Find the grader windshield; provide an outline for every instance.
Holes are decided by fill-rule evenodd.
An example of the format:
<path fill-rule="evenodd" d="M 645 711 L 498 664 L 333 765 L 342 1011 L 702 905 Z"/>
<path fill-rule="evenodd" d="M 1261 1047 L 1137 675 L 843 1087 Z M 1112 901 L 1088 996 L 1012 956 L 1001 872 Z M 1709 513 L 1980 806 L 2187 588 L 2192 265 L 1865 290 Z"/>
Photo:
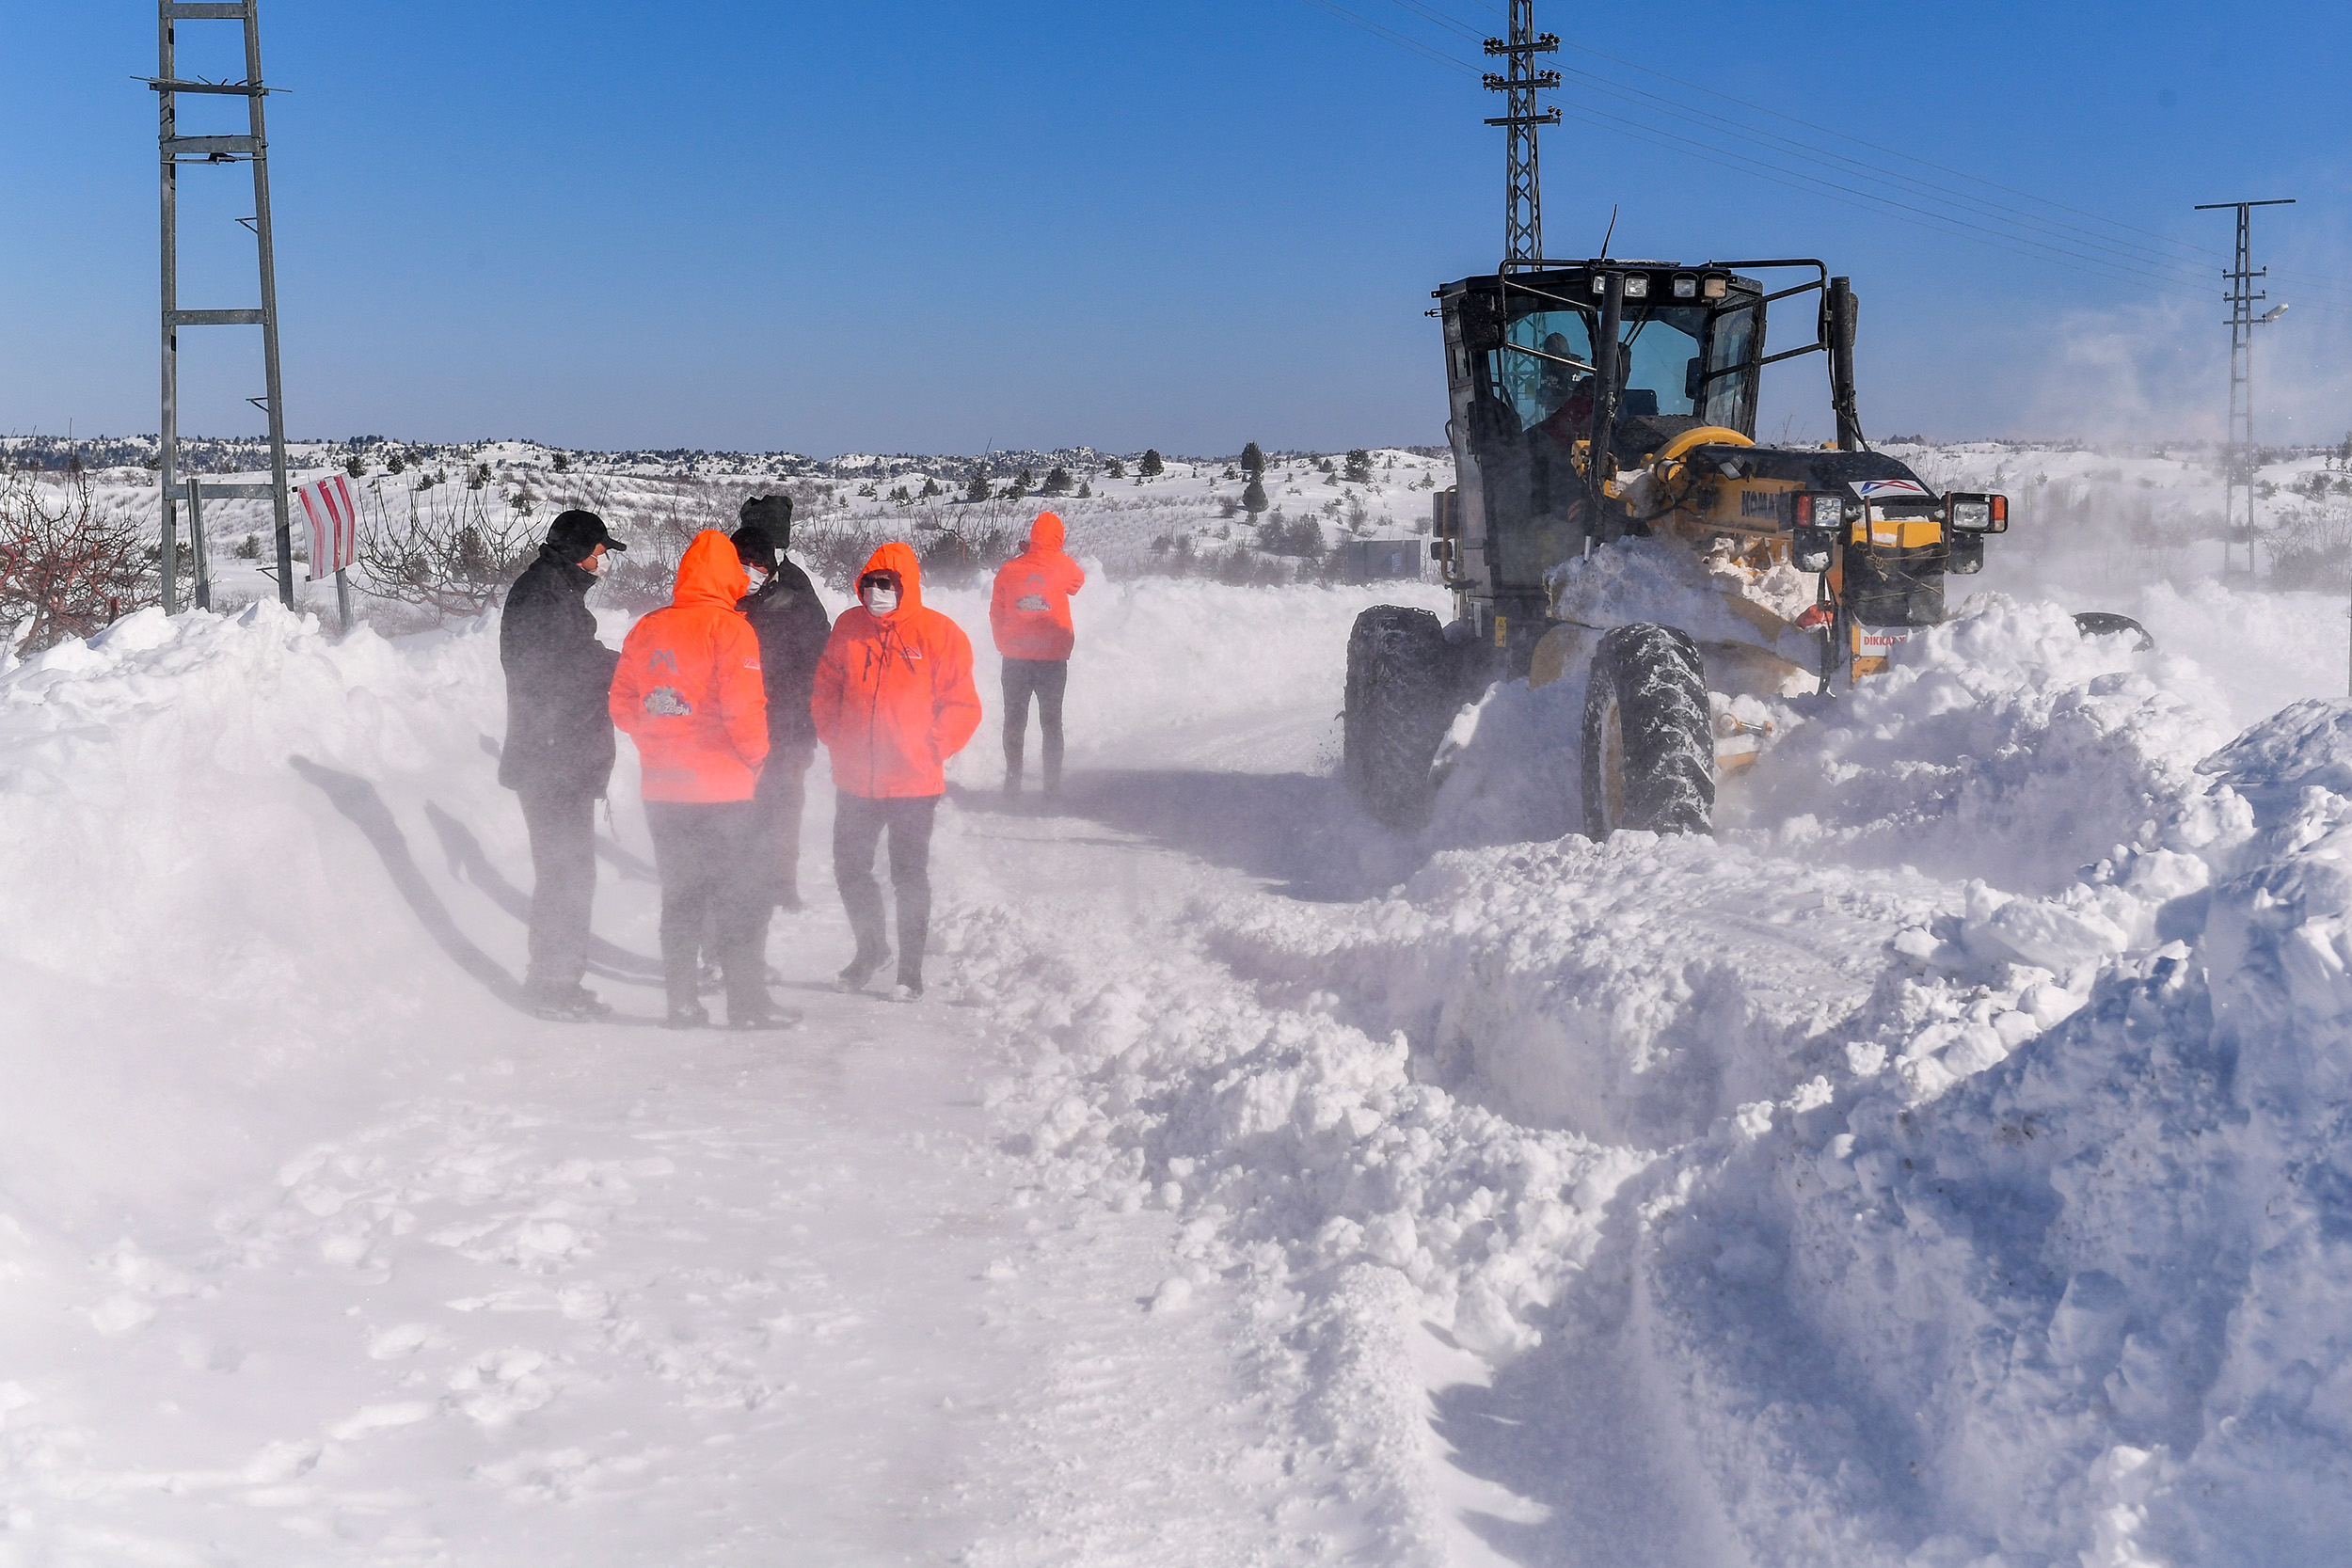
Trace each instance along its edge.
<path fill-rule="evenodd" d="M 1665 416 L 1752 432 L 1754 379 L 1742 373 L 1754 353 L 1756 308 L 1744 302 L 1725 307 L 1627 301 L 1620 334 L 1623 387 L 1618 412 L 1627 417 Z M 1495 395 L 1511 406 L 1522 429 L 1532 430 L 1556 419 L 1588 426 L 1593 403 L 1593 342 L 1601 306 L 1575 307 L 1512 289 L 1503 297 L 1508 316 L 1502 343 L 1487 352 L 1486 381 Z"/>

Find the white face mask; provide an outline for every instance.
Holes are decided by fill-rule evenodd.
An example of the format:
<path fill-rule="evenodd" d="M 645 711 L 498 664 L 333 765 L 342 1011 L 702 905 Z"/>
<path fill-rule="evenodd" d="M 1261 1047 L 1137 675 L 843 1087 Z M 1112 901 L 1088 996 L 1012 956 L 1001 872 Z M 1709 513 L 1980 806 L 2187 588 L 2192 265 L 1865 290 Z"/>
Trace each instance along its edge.
<path fill-rule="evenodd" d="M 755 565 L 745 565 L 750 591 L 755 592 L 768 582 L 771 574 Z"/>
<path fill-rule="evenodd" d="M 863 597 L 866 608 L 872 613 L 879 616 L 891 614 L 898 607 L 900 598 L 898 591 L 880 584 L 871 584 L 866 590 Z"/>

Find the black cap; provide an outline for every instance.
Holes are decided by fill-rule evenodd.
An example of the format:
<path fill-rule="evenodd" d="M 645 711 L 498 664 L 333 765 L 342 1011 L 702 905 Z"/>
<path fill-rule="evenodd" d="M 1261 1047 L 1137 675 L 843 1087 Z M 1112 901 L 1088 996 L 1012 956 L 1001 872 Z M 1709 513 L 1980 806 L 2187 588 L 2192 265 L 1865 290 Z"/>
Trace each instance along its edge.
<path fill-rule="evenodd" d="M 740 562 L 748 567 L 755 567 L 771 575 L 776 571 L 778 553 L 777 546 L 765 528 L 756 523 L 746 522 L 738 528 L 730 537 Z"/>
<path fill-rule="evenodd" d="M 759 527 L 778 552 L 789 547 L 793 504 L 788 495 L 763 495 L 747 498 L 739 508 L 739 523 Z"/>
<path fill-rule="evenodd" d="M 573 508 L 559 515 L 549 528 L 544 548 L 567 564 L 585 561 L 597 545 L 602 545 L 612 550 L 625 551 L 628 546 L 610 535 L 602 517 L 592 512 Z"/>

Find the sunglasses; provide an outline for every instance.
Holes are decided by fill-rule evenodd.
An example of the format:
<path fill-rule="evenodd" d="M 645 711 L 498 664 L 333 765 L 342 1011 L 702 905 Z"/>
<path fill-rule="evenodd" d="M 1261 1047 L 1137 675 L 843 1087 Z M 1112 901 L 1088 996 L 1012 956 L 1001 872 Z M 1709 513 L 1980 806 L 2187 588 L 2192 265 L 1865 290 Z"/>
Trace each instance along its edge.
<path fill-rule="evenodd" d="M 869 587 L 878 586 L 898 593 L 901 588 L 899 574 L 891 570 L 881 570 L 866 574 L 859 579 L 859 591 L 861 594 Z"/>

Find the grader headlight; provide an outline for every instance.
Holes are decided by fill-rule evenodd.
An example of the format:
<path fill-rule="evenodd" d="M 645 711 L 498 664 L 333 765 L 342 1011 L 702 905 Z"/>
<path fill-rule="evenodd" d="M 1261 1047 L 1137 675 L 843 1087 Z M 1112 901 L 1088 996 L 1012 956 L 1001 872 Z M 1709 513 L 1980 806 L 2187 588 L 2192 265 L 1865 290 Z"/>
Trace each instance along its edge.
<path fill-rule="evenodd" d="M 1845 497 L 1836 493 L 1804 493 L 1796 497 L 1794 524 L 1799 528 L 1816 528 L 1834 531 L 1842 525 L 1847 515 Z"/>
<path fill-rule="evenodd" d="M 1953 493 L 1946 497 L 1947 525 L 1954 534 L 1981 534 L 2005 532 L 2008 521 L 2006 497 L 1998 494 Z"/>

